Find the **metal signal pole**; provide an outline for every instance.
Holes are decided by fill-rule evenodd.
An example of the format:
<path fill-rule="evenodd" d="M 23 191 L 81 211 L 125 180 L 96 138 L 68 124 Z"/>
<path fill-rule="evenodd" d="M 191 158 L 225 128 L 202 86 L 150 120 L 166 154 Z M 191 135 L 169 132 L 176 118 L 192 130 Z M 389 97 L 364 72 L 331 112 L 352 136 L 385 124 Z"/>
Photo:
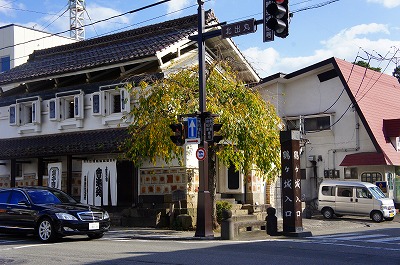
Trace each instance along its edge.
<path fill-rule="evenodd" d="M 209 190 L 208 167 L 208 155 L 206 152 L 206 158 L 199 161 L 199 186 L 198 195 L 197 218 L 195 237 L 213 237 L 212 220 L 212 204 L 211 195 Z M 205 119 L 207 115 L 206 108 L 206 88 L 205 65 L 205 40 L 203 36 L 203 32 L 205 27 L 205 13 L 203 5 L 205 0 L 198 0 L 198 39 L 197 37 L 198 47 L 199 73 L 199 106 L 201 121 L 201 141 L 199 147 L 203 147 L 208 152 L 208 144 L 206 140 L 206 136 Z"/>

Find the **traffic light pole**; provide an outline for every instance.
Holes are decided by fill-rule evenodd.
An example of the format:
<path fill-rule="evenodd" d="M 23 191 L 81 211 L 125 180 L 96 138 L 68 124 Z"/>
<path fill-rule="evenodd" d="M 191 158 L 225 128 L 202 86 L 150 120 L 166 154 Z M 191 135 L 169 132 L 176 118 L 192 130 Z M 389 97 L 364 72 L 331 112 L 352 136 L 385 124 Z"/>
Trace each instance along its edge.
<path fill-rule="evenodd" d="M 208 166 L 208 155 L 206 152 L 206 158 L 203 160 L 199 160 L 199 185 L 198 194 L 197 217 L 195 237 L 213 237 L 212 220 L 212 204 L 211 195 L 209 189 Z M 208 152 L 208 144 L 206 140 L 205 118 L 206 110 L 206 88 L 205 65 L 205 40 L 203 37 L 203 31 L 205 27 L 205 13 L 203 5 L 205 0 L 198 0 L 198 34 L 197 38 L 198 46 L 199 74 L 199 106 L 201 121 L 201 139 L 199 147 L 203 147 Z"/>

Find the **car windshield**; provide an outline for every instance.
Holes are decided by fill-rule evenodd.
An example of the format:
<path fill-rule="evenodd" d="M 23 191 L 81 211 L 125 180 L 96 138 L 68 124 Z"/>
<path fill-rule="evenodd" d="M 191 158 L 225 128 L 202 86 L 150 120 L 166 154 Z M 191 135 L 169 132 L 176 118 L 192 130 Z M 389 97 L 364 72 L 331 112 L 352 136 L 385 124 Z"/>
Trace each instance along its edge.
<path fill-rule="evenodd" d="M 383 198 L 385 198 L 386 197 L 384 193 L 383 193 L 379 187 L 370 187 L 369 190 L 376 199 Z"/>
<path fill-rule="evenodd" d="M 28 190 L 27 192 L 31 199 L 34 204 L 52 204 L 71 203 L 75 203 L 76 201 L 71 197 L 64 193 L 60 191 L 42 190 Z"/>

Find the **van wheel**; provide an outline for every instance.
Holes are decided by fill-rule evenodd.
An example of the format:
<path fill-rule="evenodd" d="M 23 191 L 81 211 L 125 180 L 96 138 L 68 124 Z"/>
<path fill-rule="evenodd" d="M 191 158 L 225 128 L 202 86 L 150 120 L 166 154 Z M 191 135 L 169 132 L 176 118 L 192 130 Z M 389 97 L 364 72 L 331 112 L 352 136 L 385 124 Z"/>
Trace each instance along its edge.
<path fill-rule="evenodd" d="M 383 221 L 383 216 L 381 212 L 379 211 L 375 211 L 371 213 L 371 218 L 373 221 L 378 223 Z"/>
<path fill-rule="evenodd" d="M 333 210 L 330 208 L 323 208 L 321 212 L 325 219 L 329 219 L 333 218 Z"/>

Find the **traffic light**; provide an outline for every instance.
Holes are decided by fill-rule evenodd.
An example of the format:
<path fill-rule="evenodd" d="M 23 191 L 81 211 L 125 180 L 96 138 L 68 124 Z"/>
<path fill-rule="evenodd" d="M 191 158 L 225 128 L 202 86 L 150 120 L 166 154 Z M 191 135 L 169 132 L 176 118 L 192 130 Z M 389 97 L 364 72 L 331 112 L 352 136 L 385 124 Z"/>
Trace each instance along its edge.
<path fill-rule="evenodd" d="M 170 138 L 174 144 L 175 144 L 178 146 L 182 146 L 185 142 L 185 134 L 184 125 L 181 123 L 177 123 L 179 124 L 171 124 L 169 125 L 172 130 L 174 133 L 174 135 L 170 136 Z"/>
<path fill-rule="evenodd" d="M 219 135 L 215 135 L 215 132 L 217 132 L 222 128 L 222 124 L 213 124 L 213 140 L 211 140 L 215 143 L 219 143 L 223 138 L 223 136 Z"/>
<path fill-rule="evenodd" d="M 289 10 L 289 0 L 274 0 L 270 1 L 264 0 L 264 16 L 267 16 L 265 20 L 267 27 L 275 32 L 275 36 L 282 38 L 286 38 L 289 34 L 289 17 L 290 19 Z"/>

